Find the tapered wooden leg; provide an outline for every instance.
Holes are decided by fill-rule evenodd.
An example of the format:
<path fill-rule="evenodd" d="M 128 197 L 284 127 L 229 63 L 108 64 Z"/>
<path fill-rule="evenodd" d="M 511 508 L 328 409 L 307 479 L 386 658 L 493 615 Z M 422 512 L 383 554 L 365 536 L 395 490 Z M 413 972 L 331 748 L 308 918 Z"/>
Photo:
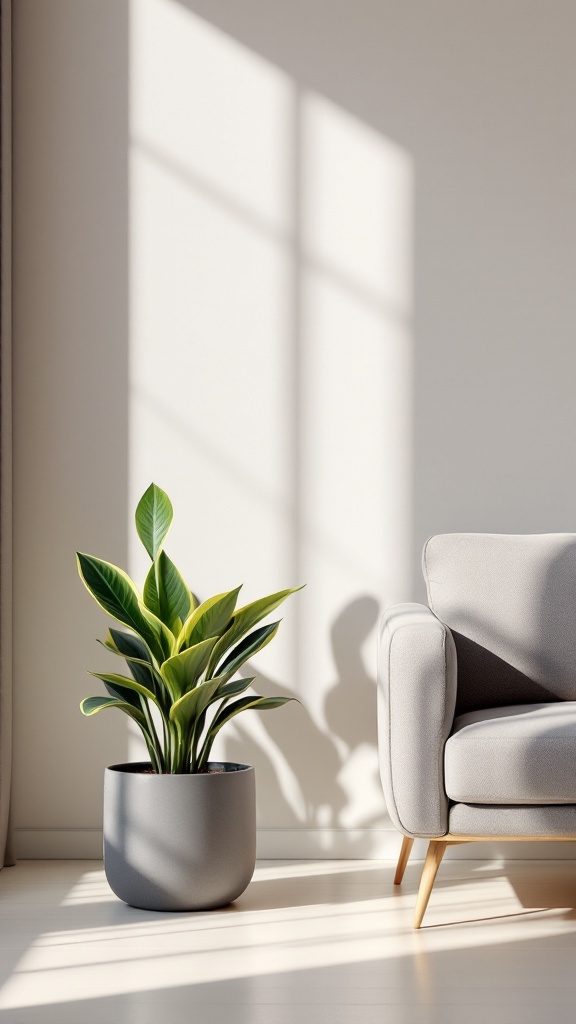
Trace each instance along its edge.
<path fill-rule="evenodd" d="M 414 928 L 420 928 L 426 910 L 437 873 L 439 867 L 445 852 L 447 844 L 445 841 L 431 841 L 429 844 L 421 878 L 416 907 L 414 922 Z"/>
<path fill-rule="evenodd" d="M 404 836 L 394 879 L 394 884 L 399 885 L 402 881 L 406 866 L 408 862 L 414 841 L 414 839 Z"/>

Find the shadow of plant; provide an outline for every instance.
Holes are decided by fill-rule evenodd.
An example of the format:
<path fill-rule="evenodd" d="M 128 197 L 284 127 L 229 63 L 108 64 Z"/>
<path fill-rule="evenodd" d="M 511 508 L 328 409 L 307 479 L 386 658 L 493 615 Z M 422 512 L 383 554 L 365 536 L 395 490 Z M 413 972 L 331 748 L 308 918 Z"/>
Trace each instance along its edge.
<path fill-rule="evenodd" d="M 375 677 L 367 672 L 362 656 L 362 647 L 377 621 L 380 606 L 372 596 L 362 595 L 351 602 L 339 613 L 331 629 L 331 642 L 337 677 L 327 693 L 324 706 L 325 724 L 317 722 L 306 706 L 306 695 L 272 679 L 252 665 L 249 671 L 256 675 L 255 687 L 259 693 L 274 696 L 282 694 L 299 698 L 301 705 L 289 705 L 279 713 L 260 715 L 256 734 L 240 719 L 235 720 L 235 731 L 226 738 L 226 757 L 250 763 L 256 768 L 259 816 L 271 828 L 346 828 L 346 811 L 350 809 L 350 799 L 342 780 L 342 775 L 351 757 L 363 747 L 377 749 Z M 385 807 L 382 802 L 382 812 L 362 818 L 357 827 L 366 828 L 381 822 Z M 350 854 L 365 852 L 366 838 L 350 839 Z M 374 769 L 364 785 L 380 788 L 377 760 L 374 756 Z M 263 730 L 266 734 L 261 742 L 256 735 Z"/>

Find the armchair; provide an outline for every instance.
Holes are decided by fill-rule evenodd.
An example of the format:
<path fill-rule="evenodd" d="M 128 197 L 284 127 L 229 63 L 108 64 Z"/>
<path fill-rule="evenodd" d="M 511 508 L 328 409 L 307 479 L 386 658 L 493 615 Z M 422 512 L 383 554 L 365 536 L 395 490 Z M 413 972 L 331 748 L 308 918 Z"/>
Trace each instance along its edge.
<path fill-rule="evenodd" d="M 378 718 L 380 771 L 390 817 L 404 837 L 394 883 L 401 882 L 415 837 L 429 839 L 413 925 L 419 929 L 446 846 L 484 840 L 576 840 L 576 534 L 527 535 L 447 534 L 431 538 L 424 547 L 423 566 L 429 605 L 399 604 L 387 610 L 380 625 L 378 671 Z"/>

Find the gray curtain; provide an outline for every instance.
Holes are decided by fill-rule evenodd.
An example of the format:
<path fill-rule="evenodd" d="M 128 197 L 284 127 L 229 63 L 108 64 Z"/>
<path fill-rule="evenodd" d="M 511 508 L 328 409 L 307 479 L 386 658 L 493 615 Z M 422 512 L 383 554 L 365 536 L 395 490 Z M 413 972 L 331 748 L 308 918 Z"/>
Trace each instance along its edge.
<path fill-rule="evenodd" d="M 14 859 L 10 819 L 10 803 L 12 768 L 12 533 L 12 467 L 11 458 L 12 436 L 11 384 L 11 252 L 12 247 L 11 216 L 12 207 L 11 192 L 12 149 L 11 144 L 11 59 L 12 45 L 11 0 L 0 0 L 0 866 L 13 865 Z"/>

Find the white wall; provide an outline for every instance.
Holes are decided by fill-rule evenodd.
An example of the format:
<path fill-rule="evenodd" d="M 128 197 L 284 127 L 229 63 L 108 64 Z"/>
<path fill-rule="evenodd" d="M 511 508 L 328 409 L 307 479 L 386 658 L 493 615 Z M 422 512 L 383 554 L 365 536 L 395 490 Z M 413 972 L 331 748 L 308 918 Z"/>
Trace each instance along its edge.
<path fill-rule="evenodd" d="M 15 22 L 15 550 L 16 820 L 22 852 L 73 854 L 97 848 L 102 767 L 140 750 L 121 720 L 81 720 L 76 702 L 90 691 L 85 669 L 103 663 L 93 640 L 104 624 L 74 575 L 75 547 L 121 562 L 141 579 L 146 565 L 131 532 L 131 510 L 151 478 L 169 490 L 177 512 L 169 550 L 203 596 L 245 582 L 246 599 L 301 581 L 309 585 L 287 605 L 281 635 L 259 660 L 262 693 L 294 693 L 304 704 L 240 722 L 220 748 L 223 755 L 257 765 L 261 853 L 377 856 L 395 848 L 378 783 L 375 738 L 374 624 L 384 604 L 422 595 L 418 555 L 426 535 L 443 530 L 572 531 L 576 520 L 572 383 L 576 362 L 576 267 L 574 6 L 568 1 L 505 0 L 502 4 L 349 0 L 130 0 L 18 0 Z"/>

